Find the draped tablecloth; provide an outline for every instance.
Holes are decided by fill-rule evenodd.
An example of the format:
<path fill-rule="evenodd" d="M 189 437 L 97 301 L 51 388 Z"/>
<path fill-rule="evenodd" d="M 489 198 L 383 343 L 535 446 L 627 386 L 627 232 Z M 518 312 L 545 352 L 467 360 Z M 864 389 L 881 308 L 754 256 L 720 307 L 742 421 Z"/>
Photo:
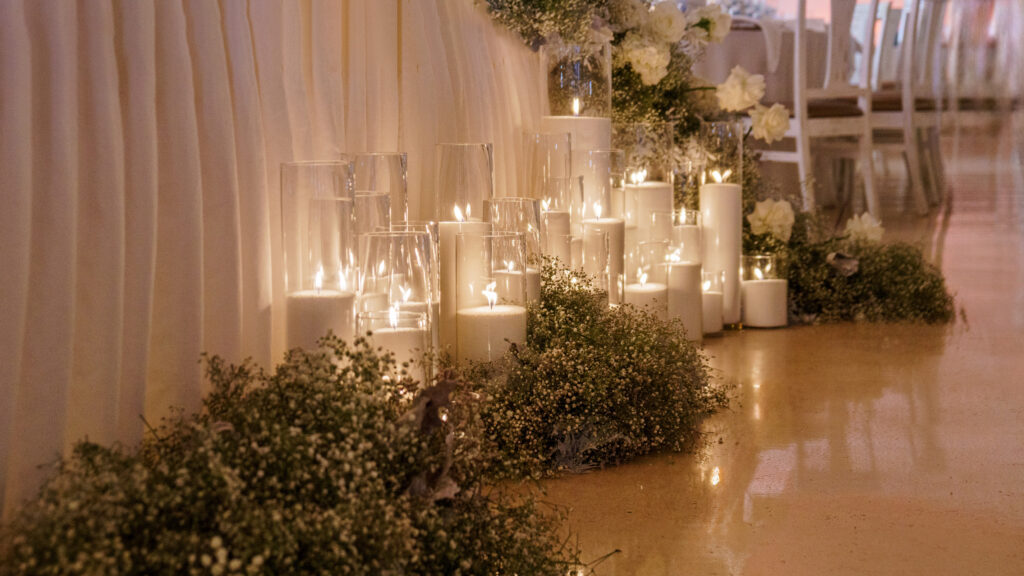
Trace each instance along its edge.
<path fill-rule="evenodd" d="M 764 30 L 747 21 L 739 21 L 733 28 L 721 44 L 709 44 L 702 60 L 693 66 L 694 73 L 713 84 L 719 84 L 727 78 L 731 69 L 738 64 L 751 73 L 764 75 L 766 84 L 766 92 L 763 103 L 781 102 L 793 103 L 794 40 L 795 36 L 790 22 L 780 22 L 770 30 Z M 815 26 L 808 22 L 808 87 L 819 87 L 823 85 L 826 73 L 828 36 L 822 25 Z M 778 34 L 777 47 L 773 46 L 772 36 Z M 771 62 L 777 58 L 777 64 Z"/>

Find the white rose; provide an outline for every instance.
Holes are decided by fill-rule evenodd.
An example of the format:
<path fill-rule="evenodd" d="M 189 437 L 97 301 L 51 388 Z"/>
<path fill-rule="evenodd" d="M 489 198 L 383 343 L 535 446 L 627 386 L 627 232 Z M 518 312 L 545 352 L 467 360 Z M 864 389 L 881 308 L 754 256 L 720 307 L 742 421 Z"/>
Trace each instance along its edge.
<path fill-rule="evenodd" d="M 884 229 L 879 221 L 874 218 L 870 213 L 866 212 L 858 216 L 854 216 L 846 222 L 845 230 L 850 240 L 860 242 L 879 242 L 884 234 Z"/>
<path fill-rule="evenodd" d="M 685 15 L 681 12 L 674 1 L 664 1 L 655 5 L 651 11 L 648 20 L 649 28 L 655 36 L 670 44 L 679 43 L 686 31 L 687 23 Z"/>
<path fill-rule="evenodd" d="M 731 29 L 731 15 L 725 12 L 718 6 L 714 6 L 710 15 L 711 25 L 708 31 L 711 42 L 720 43 L 729 33 Z"/>
<path fill-rule="evenodd" d="M 765 83 L 764 78 L 761 74 L 752 75 L 740 66 L 735 66 L 731 71 L 729 76 L 724 83 L 716 87 L 716 94 L 720 107 L 727 111 L 742 111 L 758 103 L 765 93 Z"/>
<path fill-rule="evenodd" d="M 748 112 L 752 122 L 752 135 L 756 138 L 763 140 L 768 144 L 783 139 L 790 126 L 789 113 L 785 106 L 777 103 L 769 107 L 758 104 Z"/>
<path fill-rule="evenodd" d="M 654 85 L 667 75 L 671 54 L 667 46 L 662 44 L 652 45 L 646 42 L 639 36 L 629 33 L 620 47 L 623 52 L 623 57 L 641 77 L 642 82 L 646 85 Z"/>
<path fill-rule="evenodd" d="M 783 200 L 777 201 L 772 199 L 756 202 L 754 211 L 746 216 L 751 228 L 751 232 L 755 234 L 764 234 L 769 233 L 783 242 L 789 242 L 795 217 L 792 207 L 788 201 Z"/>

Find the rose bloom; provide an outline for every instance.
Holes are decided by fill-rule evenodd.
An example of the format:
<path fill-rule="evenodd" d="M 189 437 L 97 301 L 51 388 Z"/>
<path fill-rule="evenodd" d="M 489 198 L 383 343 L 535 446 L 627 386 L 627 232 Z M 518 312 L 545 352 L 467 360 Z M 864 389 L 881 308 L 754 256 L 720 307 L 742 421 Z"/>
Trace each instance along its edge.
<path fill-rule="evenodd" d="M 752 135 L 756 138 L 763 140 L 769 144 L 775 141 L 782 140 L 790 126 L 789 113 L 785 106 L 775 102 L 770 108 L 758 104 L 749 112 L 752 122 Z"/>
<path fill-rule="evenodd" d="M 788 201 L 782 200 L 778 201 L 771 199 L 766 199 L 755 204 L 755 210 L 746 217 L 750 225 L 751 232 L 755 234 L 762 234 L 769 233 L 783 242 L 788 242 L 791 236 L 793 225 L 795 221 L 795 217 L 792 207 Z"/>
<path fill-rule="evenodd" d="M 659 38 L 668 43 L 675 44 L 681 40 L 686 31 L 687 22 L 685 16 L 673 1 L 666 1 L 655 5 L 651 11 L 648 21 L 650 30 Z"/>
<path fill-rule="evenodd" d="M 851 241 L 879 242 L 884 234 L 884 229 L 879 221 L 874 218 L 870 213 L 866 212 L 858 216 L 852 216 L 846 223 L 845 230 Z"/>
<path fill-rule="evenodd" d="M 667 47 L 663 45 L 658 46 L 647 44 L 639 36 L 628 34 L 621 47 L 624 51 L 624 57 L 641 77 L 642 82 L 646 85 L 654 85 L 667 75 L 671 55 Z"/>
<path fill-rule="evenodd" d="M 758 103 L 765 93 L 765 81 L 762 75 L 752 75 L 740 66 L 734 66 L 725 82 L 717 86 L 715 91 L 720 107 L 727 111 L 742 111 Z"/>

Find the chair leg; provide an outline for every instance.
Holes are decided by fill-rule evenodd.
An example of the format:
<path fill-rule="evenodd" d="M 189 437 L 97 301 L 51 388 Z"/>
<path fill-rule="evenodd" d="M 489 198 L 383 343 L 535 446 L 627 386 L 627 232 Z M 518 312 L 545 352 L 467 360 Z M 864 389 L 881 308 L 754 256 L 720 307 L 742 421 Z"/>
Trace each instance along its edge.
<path fill-rule="evenodd" d="M 935 169 L 938 196 L 937 200 L 939 204 L 945 201 L 947 190 L 947 184 L 945 174 L 945 167 L 942 154 L 941 143 L 940 127 L 936 126 L 929 131 L 929 141 Z"/>
<path fill-rule="evenodd" d="M 876 219 L 881 220 L 880 207 L 878 202 L 877 191 L 875 185 L 873 144 L 869 135 L 859 138 L 860 164 L 860 168 L 861 176 L 863 181 L 867 211 Z"/>
<path fill-rule="evenodd" d="M 809 142 L 809 138 L 805 130 L 801 126 L 795 138 L 795 143 L 798 156 L 798 170 L 803 202 L 803 207 L 805 211 L 812 211 L 816 208 L 813 174 L 810 155 Z"/>
<path fill-rule="evenodd" d="M 920 215 L 926 215 L 929 210 L 929 206 L 922 182 L 921 163 L 921 157 L 915 129 L 905 125 L 903 134 L 906 160 L 910 189 L 916 212 Z"/>

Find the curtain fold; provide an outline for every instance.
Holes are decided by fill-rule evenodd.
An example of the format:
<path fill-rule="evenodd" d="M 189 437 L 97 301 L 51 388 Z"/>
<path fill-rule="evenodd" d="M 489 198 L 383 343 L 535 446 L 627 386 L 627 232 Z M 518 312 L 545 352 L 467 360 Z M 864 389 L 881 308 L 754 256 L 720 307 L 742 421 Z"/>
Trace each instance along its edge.
<path fill-rule="evenodd" d="M 500 195 L 516 194 L 520 131 L 536 124 L 545 107 L 540 59 L 506 31 L 497 29 L 473 0 L 171 0 L 156 2 L 101 0 L 86 3 L 28 0 L 5 0 L 0 3 L 0 196 L 0 397 L 0 501 L 6 516 L 52 472 L 55 461 L 78 439 L 133 444 L 174 409 L 197 410 L 206 387 L 199 358 L 204 351 L 236 362 L 248 357 L 267 368 L 284 354 L 279 168 L 282 161 L 332 159 L 342 152 L 403 151 L 409 154 L 410 217 L 433 218 L 434 147 L 437 142 L 490 141 L 495 145 L 496 189 Z"/>

